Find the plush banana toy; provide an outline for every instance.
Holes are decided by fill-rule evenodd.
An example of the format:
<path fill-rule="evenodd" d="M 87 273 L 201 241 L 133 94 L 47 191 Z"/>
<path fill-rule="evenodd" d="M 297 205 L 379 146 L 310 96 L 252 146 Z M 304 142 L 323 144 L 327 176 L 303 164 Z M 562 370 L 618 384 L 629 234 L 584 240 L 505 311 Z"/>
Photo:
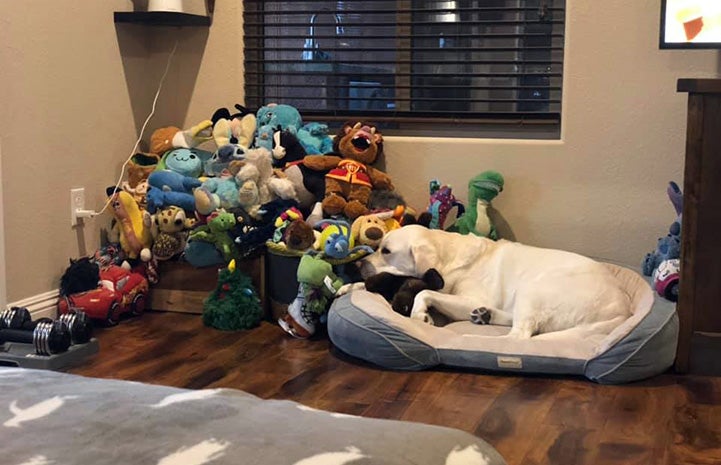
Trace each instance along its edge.
<path fill-rule="evenodd" d="M 127 192 L 123 191 L 119 191 L 112 194 L 111 204 L 114 216 L 117 221 L 117 226 L 119 230 L 121 247 L 125 252 L 129 258 L 134 259 L 139 257 L 144 261 L 149 261 L 152 257 L 150 249 L 152 243 L 151 228 L 151 219 L 149 214 L 141 210 L 136 200 Z"/>

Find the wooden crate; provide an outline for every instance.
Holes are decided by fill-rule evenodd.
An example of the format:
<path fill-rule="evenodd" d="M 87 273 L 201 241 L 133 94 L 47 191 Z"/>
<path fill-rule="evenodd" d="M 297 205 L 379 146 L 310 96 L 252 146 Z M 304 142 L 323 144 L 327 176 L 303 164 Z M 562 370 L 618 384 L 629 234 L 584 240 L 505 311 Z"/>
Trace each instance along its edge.
<path fill-rule="evenodd" d="M 217 285 L 218 270 L 221 266 L 213 267 L 196 268 L 186 262 L 178 261 L 161 261 L 159 265 L 159 282 L 151 287 L 150 294 L 149 308 L 153 310 L 199 314 L 203 313 L 203 300 L 208 297 Z M 257 257 L 238 261 L 236 265 L 238 269 L 250 276 L 253 283 L 259 295 L 264 312 L 267 312 L 267 308 L 265 292 L 265 261 L 263 255 Z"/>

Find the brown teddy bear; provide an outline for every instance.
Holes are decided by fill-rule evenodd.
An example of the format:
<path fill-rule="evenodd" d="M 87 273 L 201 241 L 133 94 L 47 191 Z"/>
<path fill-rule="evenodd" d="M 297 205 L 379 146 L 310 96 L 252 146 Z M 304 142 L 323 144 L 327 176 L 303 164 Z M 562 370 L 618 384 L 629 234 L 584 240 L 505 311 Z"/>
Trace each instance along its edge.
<path fill-rule="evenodd" d="M 393 190 L 393 186 L 390 177 L 383 172 L 370 166 L 379 158 L 383 151 L 383 138 L 375 125 L 365 122 L 346 122 L 333 139 L 334 154 L 324 155 L 309 155 L 304 158 L 304 165 L 312 170 L 328 172 L 325 177 L 325 196 L 322 202 L 323 211 L 327 215 L 345 214 L 351 220 L 368 213 L 368 201 L 372 190 L 377 189 Z"/>

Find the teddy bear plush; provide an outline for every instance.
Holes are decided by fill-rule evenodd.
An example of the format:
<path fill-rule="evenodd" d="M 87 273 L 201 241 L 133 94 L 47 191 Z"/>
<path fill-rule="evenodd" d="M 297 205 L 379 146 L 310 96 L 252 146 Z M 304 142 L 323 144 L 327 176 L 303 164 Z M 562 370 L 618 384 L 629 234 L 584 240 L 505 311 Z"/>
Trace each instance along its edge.
<path fill-rule="evenodd" d="M 322 204 L 324 213 L 330 216 L 343 214 L 352 220 L 369 212 L 367 204 L 372 190 L 377 189 L 393 190 L 391 179 L 387 174 L 371 166 L 383 153 L 383 137 L 374 124 L 363 122 L 346 122 L 334 138 L 334 154 L 324 155 L 309 155 L 304 158 L 304 165 L 311 169 L 328 171 L 325 177 L 325 194 Z"/>

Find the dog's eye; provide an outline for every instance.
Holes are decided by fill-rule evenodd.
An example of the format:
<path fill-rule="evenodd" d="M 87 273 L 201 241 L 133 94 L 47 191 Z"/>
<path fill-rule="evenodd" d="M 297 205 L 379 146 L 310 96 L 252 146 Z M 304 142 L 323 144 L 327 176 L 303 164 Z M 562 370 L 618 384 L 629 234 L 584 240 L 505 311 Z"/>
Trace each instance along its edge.
<path fill-rule="evenodd" d="M 391 253 L 389 249 L 385 247 L 384 246 L 381 250 L 381 253 L 384 254 L 389 254 Z"/>

